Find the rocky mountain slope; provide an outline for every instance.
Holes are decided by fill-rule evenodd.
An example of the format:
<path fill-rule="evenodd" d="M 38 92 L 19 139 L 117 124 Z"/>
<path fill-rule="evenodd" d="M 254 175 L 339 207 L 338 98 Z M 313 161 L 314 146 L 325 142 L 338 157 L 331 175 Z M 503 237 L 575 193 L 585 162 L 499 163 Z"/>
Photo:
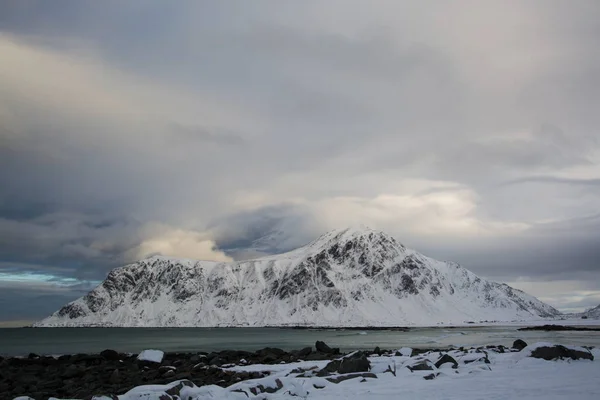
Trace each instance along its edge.
<path fill-rule="evenodd" d="M 584 316 L 591 319 L 600 319 L 600 305 L 597 306 L 589 309 L 582 313 L 581 316 Z"/>
<path fill-rule="evenodd" d="M 331 231 L 306 246 L 287 253 L 253 260 L 225 263 L 152 257 L 111 271 L 105 281 L 87 295 L 66 305 L 49 317 L 39 322 L 35 326 L 292 326 L 370 326 L 433 325 L 440 323 L 463 323 L 467 321 L 509 321 L 553 316 L 559 314 L 556 309 L 519 290 L 483 279 L 455 263 L 437 261 L 405 247 L 387 234 L 369 229 Z"/>

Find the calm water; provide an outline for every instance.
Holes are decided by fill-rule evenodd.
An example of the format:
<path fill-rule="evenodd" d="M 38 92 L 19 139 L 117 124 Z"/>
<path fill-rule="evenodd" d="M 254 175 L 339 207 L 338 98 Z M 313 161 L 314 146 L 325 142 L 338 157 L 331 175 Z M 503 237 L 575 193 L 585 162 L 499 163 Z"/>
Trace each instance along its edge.
<path fill-rule="evenodd" d="M 563 344 L 600 346 L 600 332 L 542 332 L 536 331 L 518 332 L 516 327 L 495 327 L 435 328 L 414 328 L 407 332 L 391 331 L 319 330 L 307 330 L 268 328 L 34 328 L 8 328 L 0 329 L 0 355 L 26 355 L 31 352 L 39 354 L 96 353 L 108 348 L 123 352 L 136 353 L 144 349 L 153 348 L 169 351 L 208 351 L 228 349 L 245 350 L 255 350 L 269 346 L 290 350 L 314 345 L 316 340 L 322 340 L 333 347 L 339 347 L 345 351 L 360 349 L 372 349 L 376 346 L 388 349 L 395 349 L 405 346 L 416 348 L 446 347 L 451 345 L 464 346 L 495 344 L 511 345 L 516 338 L 521 338 L 528 342 L 545 341 Z"/>

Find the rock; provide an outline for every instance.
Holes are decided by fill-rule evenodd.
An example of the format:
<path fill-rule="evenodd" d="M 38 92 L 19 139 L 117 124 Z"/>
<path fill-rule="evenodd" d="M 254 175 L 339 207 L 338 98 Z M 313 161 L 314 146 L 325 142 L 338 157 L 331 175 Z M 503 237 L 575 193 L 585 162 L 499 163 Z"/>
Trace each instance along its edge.
<path fill-rule="evenodd" d="M 477 363 L 481 363 L 490 364 L 490 361 L 486 354 L 484 357 L 474 358 L 475 359 L 464 360 L 464 364 L 470 364 L 475 362 Z"/>
<path fill-rule="evenodd" d="M 304 373 L 308 371 L 313 371 L 319 368 L 317 367 L 319 366 L 311 366 L 313 367 L 305 368 L 299 367 L 292 370 L 288 375 L 291 374 L 299 374 Z"/>
<path fill-rule="evenodd" d="M 224 359 L 220 357 L 216 357 L 210 360 L 210 365 L 221 366 L 227 363 L 228 362 Z"/>
<path fill-rule="evenodd" d="M 170 369 L 166 371 L 160 375 L 164 378 L 169 378 L 174 376 L 175 375 L 175 371 L 171 369 Z"/>
<path fill-rule="evenodd" d="M 27 358 L 31 360 L 32 359 L 39 359 L 40 357 L 40 356 L 34 353 L 29 353 L 28 357 Z"/>
<path fill-rule="evenodd" d="M 119 383 L 121 379 L 120 377 L 119 370 L 117 369 L 115 369 L 111 374 L 109 378 L 109 383 L 115 384 Z"/>
<path fill-rule="evenodd" d="M 262 356 L 270 354 L 277 356 L 275 357 L 280 357 L 287 354 L 288 353 L 283 350 L 278 348 L 272 348 L 268 347 L 255 352 L 260 356 Z"/>
<path fill-rule="evenodd" d="M 374 354 L 381 355 L 382 353 L 382 352 L 379 346 L 375 347 L 375 348 L 373 352 Z"/>
<path fill-rule="evenodd" d="M 332 377 L 324 378 L 330 382 L 337 384 L 343 381 L 351 379 L 360 378 L 371 378 L 378 379 L 377 375 L 370 373 L 366 372 L 368 373 L 359 373 L 343 375 Z"/>
<path fill-rule="evenodd" d="M 414 364 L 407 366 L 407 367 L 411 372 L 416 371 L 429 370 L 433 370 L 434 368 L 428 360 L 421 360 Z"/>
<path fill-rule="evenodd" d="M 318 353 L 319 352 L 329 354 L 336 354 L 335 350 L 331 348 L 326 344 L 322 341 L 316 341 L 315 346 L 315 347 Z M 339 353 L 339 349 L 336 350 L 338 350 L 337 353 Z"/>
<path fill-rule="evenodd" d="M 200 370 L 205 369 L 207 368 L 206 364 L 202 363 L 197 363 L 199 364 L 195 364 L 192 368 L 192 371 L 196 371 Z"/>
<path fill-rule="evenodd" d="M 80 368 L 73 364 L 70 364 L 61 375 L 61 378 L 66 379 L 74 378 L 80 376 L 84 373 L 84 369 Z"/>
<path fill-rule="evenodd" d="M 121 359 L 121 357 L 119 353 L 117 351 L 109 349 L 105 349 L 107 350 L 103 350 L 100 354 L 104 359 L 113 361 L 117 361 Z"/>
<path fill-rule="evenodd" d="M 439 377 L 439 373 L 432 373 L 423 377 L 425 378 L 423 379 L 428 380 L 432 380 L 436 378 L 438 375 Z"/>
<path fill-rule="evenodd" d="M 249 390 L 256 396 L 260 393 L 274 393 L 282 388 L 283 388 L 283 384 L 280 379 L 276 378 L 275 381 L 276 386 L 275 387 L 267 386 L 260 384 L 255 387 L 251 387 Z"/>
<path fill-rule="evenodd" d="M 182 380 L 176 385 L 166 391 L 167 394 L 175 396 L 179 396 L 180 394 L 181 389 L 185 387 L 195 387 L 194 383 L 188 380 Z"/>
<path fill-rule="evenodd" d="M 148 350 L 144 350 L 136 357 L 139 361 L 155 363 L 160 364 L 162 361 L 164 356 L 164 352 L 160 350 L 146 349 Z"/>
<path fill-rule="evenodd" d="M 456 360 L 451 356 L 447 354 L 445 354 L 434 364 L 436 368 L 440 368 L 440 366 L 446 363 L 451 363 L 453 364 L 452 368 L 458 368 L 458 364 Z"/>
<path fill-rule="evenodd" d="M 336 372 L 343 374 L 358 372 L 366 372 L 370 370 L 371 364 L 363 352 L 356 352 L 350 356 L 331 361 L 322 369 L 317 374 L 317 376 L 326 376 Z"/>
<path fill-rule="evenodd" d="M 313 361 L 326 360 L 330 360 L 332 355 L 330 354 L 323 353 L 319 352 L 313 352 L 307 356 L 303 357 L 304 361 Z"/>
<path fill-rule="evenodd" d="M 298 351 L 297 355 L 299 356 L 297 357 L 305 357 L 311 354 L 312 352 L 312 347 L 306 347 Z"/>
<path fill-rule="evenodd" d="M 520 352 L 523 348 L 527 347 L 527 343 L 524 341 L 520 339 L 518 339 L 513 342 L 512 348 L 516 349 Z"/>
<path fill-rule="evenodd" d="M 537 358 L 547 360 L 554 360 L 558 359 L 569 358 L 575 360 L 583 359 L 588 360 L 594 360 L 593 355 L 588 351 L 586 352 L 578 350 L 571 349 L 561 345 L 556 345 L 551 347 L 545 346 L 534 349 L 531 353 L 530 357 Z"/>
<path fill-rule="evenodd" d="M 206 358 L 206 356 L 202 356 L 195 354 L 197 355 L 192 355 L 190 358 L 190 362 L 193 363 L 198 363 L 202 358 Z"/>

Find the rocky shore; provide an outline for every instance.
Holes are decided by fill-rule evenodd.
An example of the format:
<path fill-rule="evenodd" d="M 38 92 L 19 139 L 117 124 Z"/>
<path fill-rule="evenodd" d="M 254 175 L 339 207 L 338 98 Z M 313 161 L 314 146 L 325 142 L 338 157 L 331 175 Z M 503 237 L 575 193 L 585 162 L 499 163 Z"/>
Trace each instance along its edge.
<path fill-rule="evenodd" d="M 209 385 L 215 385 L 221 388 L 231 388 L 244 381 L 263 382 L 282 364 L 297 363 L 304 365 L 313 361 L 321 367 L 291 368 L 285 375 L 297 379 L 320 377 L 328 384 L 336 384 L 349 379 L 378 379 L 377 373 L 391 373 L 395 378 L 399 361 L 411 373 L 421 372 L 425 380 L 436 379 L 447 365 L 456 373 L 465 368 L 475 368 L 479 365 L 489 370 L 491 354 L 517 353 L 529 347 L 524 341 L 516 340 L 511 348 L 503 346 L 489 346 L 466 349 L 413 349 L 387 350 L 377 347 L 372 351 L 360 351 L 346 355 L 318 340 L 314 346 L 295 351 L 286 351 L 276 348 L 266 348 L 253 352 L 230 350 L 208 353 L 165 353 L 155 350 L 147 350 L 139 355 L 122 353 L 112 350 L 106 350 L 98 354 L 63 355 L 58 357 L 40 356 L 32 354 L 26 357 L 0 358 L 0 389 L 1 399 L 13 399 L 19 396 L 25 396 L 37 400 L 47 399 L 51 397 L 64 398 L 90 399 L 95 395 L 104 394 L 111 398 L 143 385 L 165 385 L 180 382 L 168 390 L 175 391 Z M 528 356 L 545 360 L 574 359 L 594 360 L 590 349 L 575 349 L 557 345 L 532 348 Z M 272 387 L 248 383 L 248 394 L 281 390 L 281 378 L 272 376 Z M 372 360 L 379 360 L 381 372 L 372 365 Z M 180 398 L 169 392 L 165 399 Z"/>
<path fill-rule="evenodd" d="M 98 354 L 79 354 L 54 357 L 30 354 L 26 357 L 0 358 L 0 399 L 8 399 L 26 395 L 37 400 L 51 397 L 66 398 L 84 398 L 94 394 L 107 393 L 123 393 L 136 386 L 151 384 L 165 384 L 176 380 L 187 379 L 199 386 L 213 384 L 225 387 L 244 380 L 261 378 L 269 372 L 233 372 L 222 369 L 228 366 L 238 365 L 290 363 L 301 360 L 327 360 L 340 356 L 339 349 L 332 349 L 322 342 L 317 342 L 315 349 L 309 347 L 296 351 L 287 352 L 277 348 L 266 348 L 253 352 L 229 350 L 209 353 L 204 352 L 192 353 L 166 353 L 160 362 L 138 360 L 137 354 L 127 354 L 108 349 Z"/>

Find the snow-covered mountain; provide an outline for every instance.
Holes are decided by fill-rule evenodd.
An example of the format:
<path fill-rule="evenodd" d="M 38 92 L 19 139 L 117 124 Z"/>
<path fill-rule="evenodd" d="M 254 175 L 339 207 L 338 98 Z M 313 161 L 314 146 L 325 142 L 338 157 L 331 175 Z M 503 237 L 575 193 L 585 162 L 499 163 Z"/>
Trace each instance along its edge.
<path fill-rule="evenodd" d="M 581 316 L 584 316 L 591 319 L 600 319 L 600 305 L 597 306 L 592 308 L 591 308 L 582 313 Z"/>
<path fill-rule="evenodd" d="M 49 317 L 39 322 L 35 326 L 273 326 L 296 325 L 321 326 L 373 326 L 428 325 L 488 320 L 507 321 L 556 316 L 559 311 L 519 290 L 483 279 L 455 263 L 437 261 L 405 247 L 387 234 L 365 228 L 328 232 L 308 245 L 287 253 L 253 260 L 225 263 L 152 257 L 112 270 L 104 282 L 87 295 L 66 305 Z"/>

